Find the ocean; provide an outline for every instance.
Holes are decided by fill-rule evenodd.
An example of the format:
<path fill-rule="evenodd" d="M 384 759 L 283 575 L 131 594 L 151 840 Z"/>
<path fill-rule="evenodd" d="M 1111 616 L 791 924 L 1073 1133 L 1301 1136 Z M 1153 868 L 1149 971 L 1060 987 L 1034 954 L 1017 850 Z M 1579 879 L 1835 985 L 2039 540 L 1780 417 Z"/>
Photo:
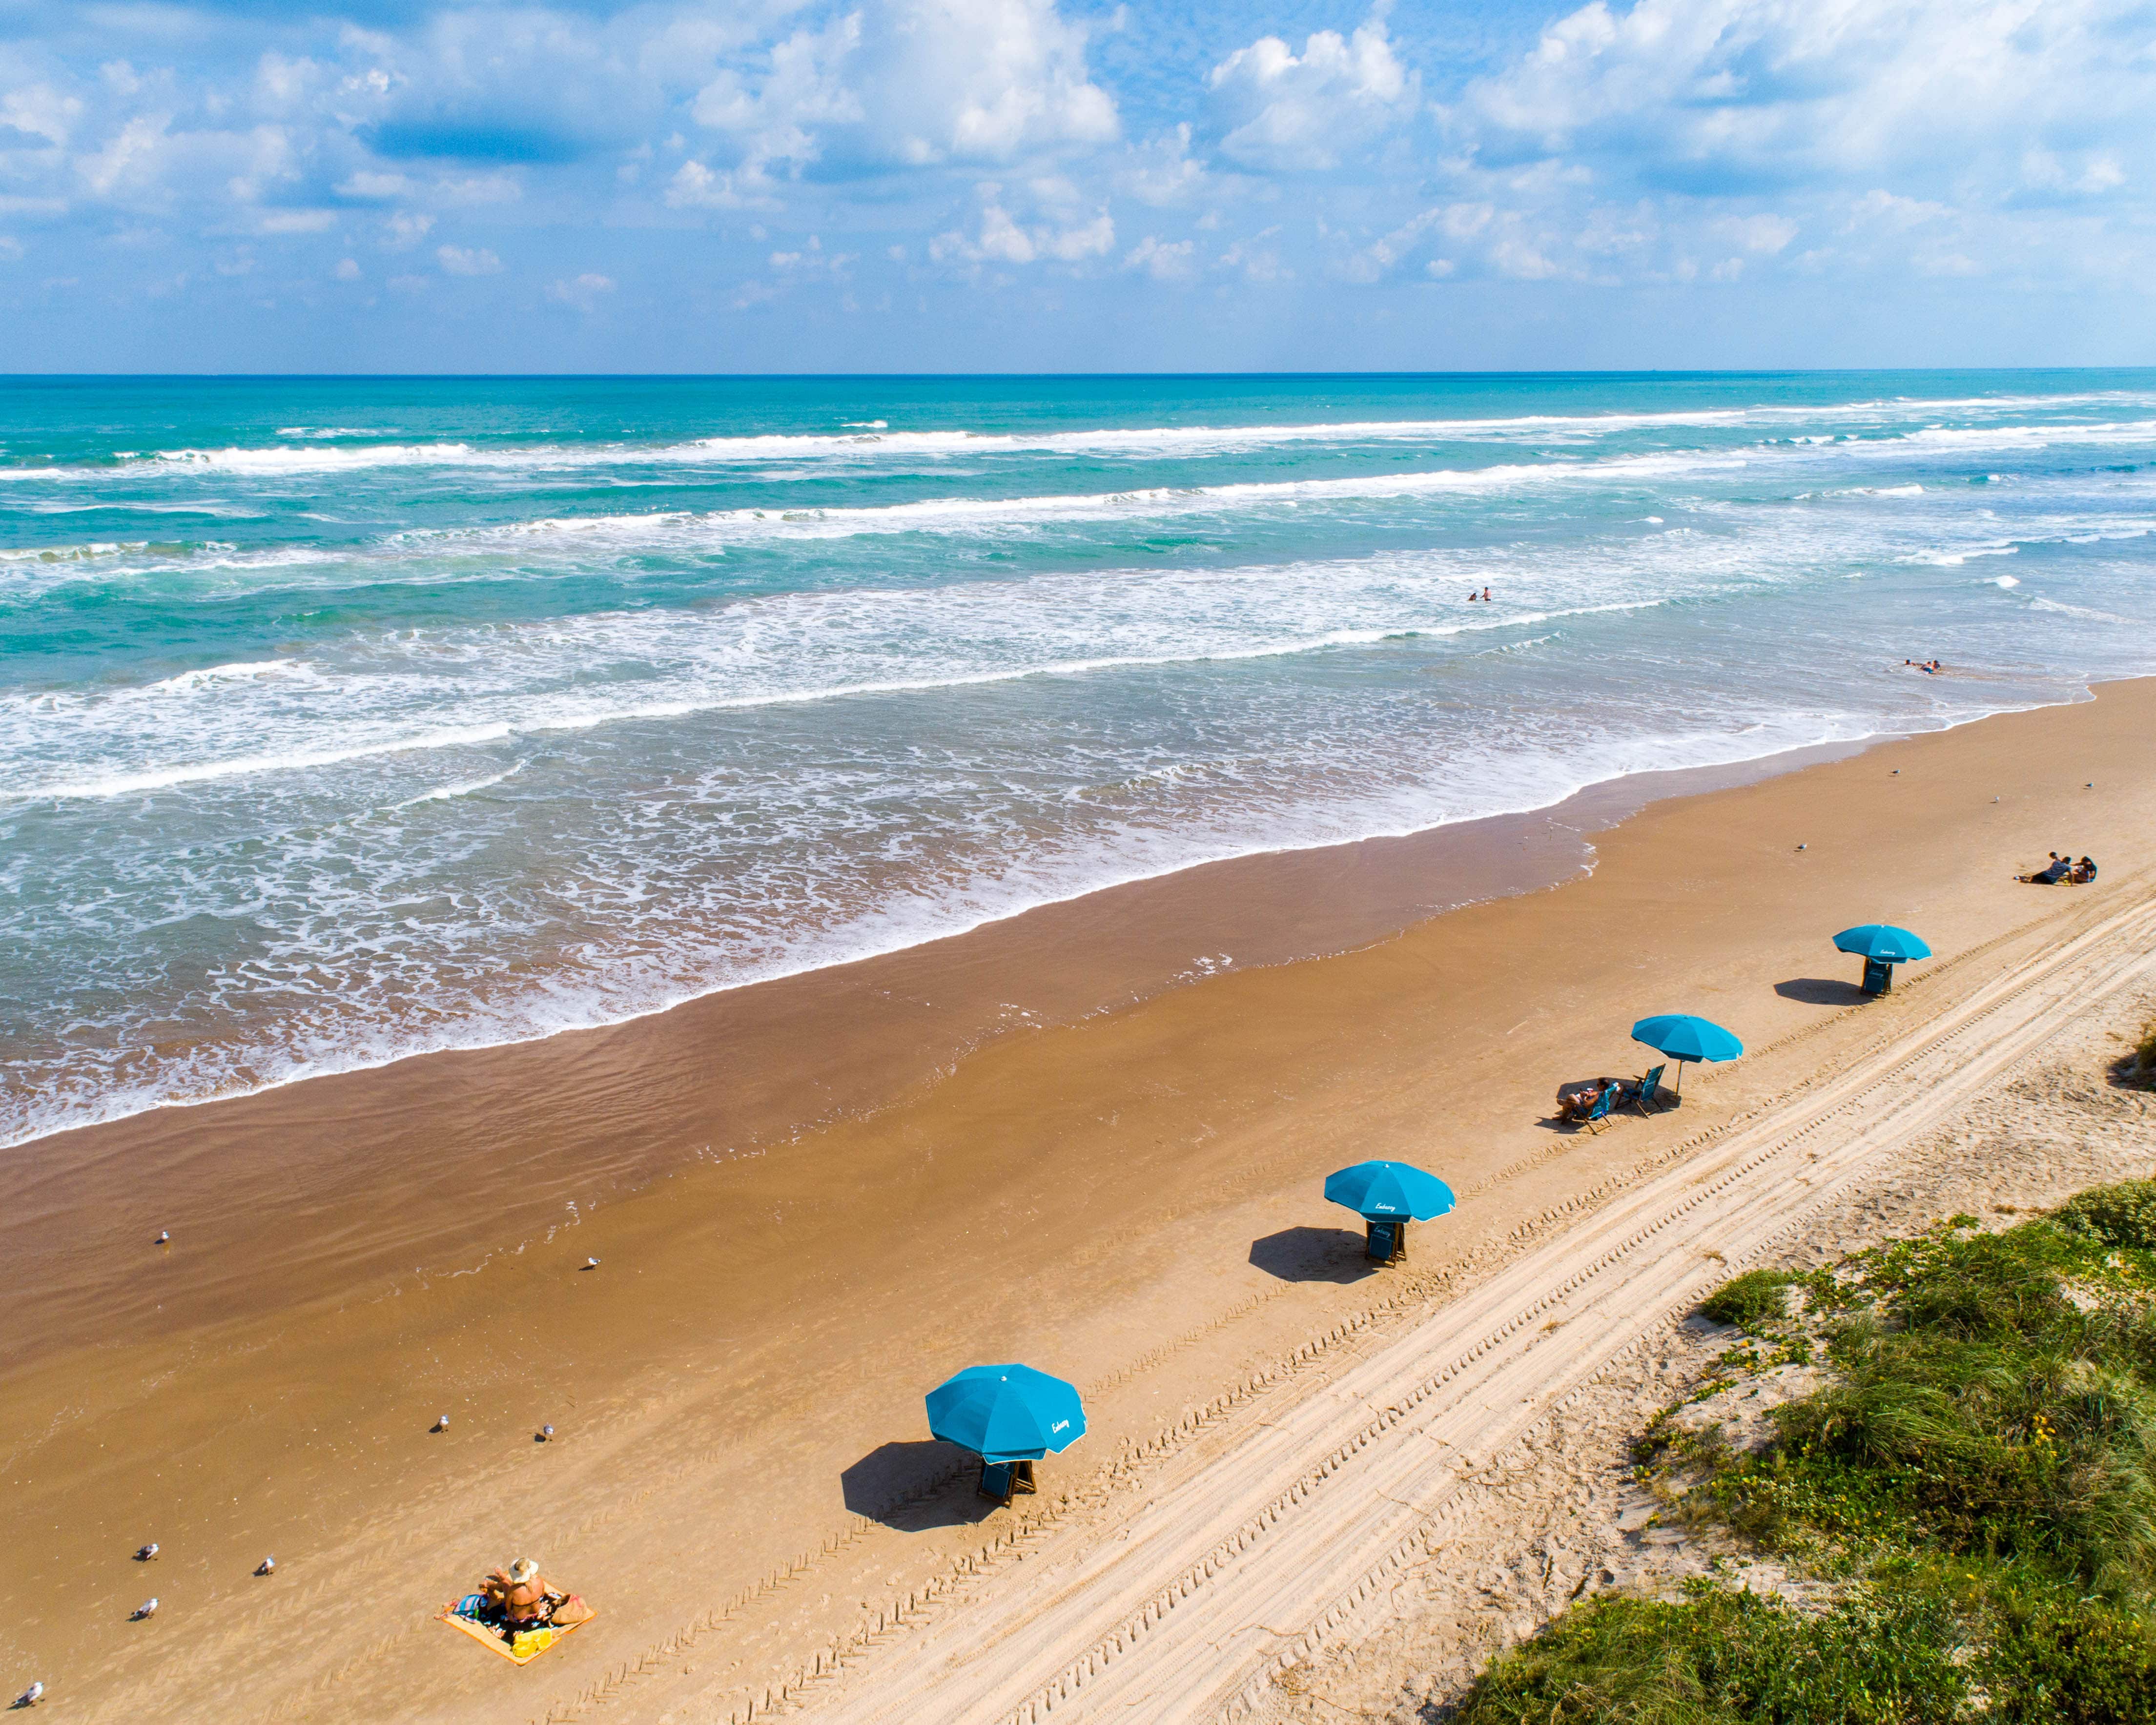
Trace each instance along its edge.
<path fill-rule="evenodd" d="M 0 1142 L 436 1050 L 498 1044 L 646 1014 L 708 992 L 896 950 L 1091 891 L 1228 857 L 1397 834 L 1549 803 L 1640 771 L 1720 765 L 2082 697 L 2091 680 L 2156 672 L 2156 372 L 1068 378 L 0 379 Z"/>

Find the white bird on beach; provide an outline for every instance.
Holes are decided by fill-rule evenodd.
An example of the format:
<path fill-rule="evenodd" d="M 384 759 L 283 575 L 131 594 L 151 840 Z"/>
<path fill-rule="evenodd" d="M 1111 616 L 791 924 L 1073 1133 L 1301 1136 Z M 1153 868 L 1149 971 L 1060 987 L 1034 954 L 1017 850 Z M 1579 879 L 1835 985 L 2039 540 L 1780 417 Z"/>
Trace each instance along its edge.
<path fill-rule="evenodd" d="M 594 1256 L 588 1258 L 583 1267 L 587 1270 L 596 1268 L 599 1266 L 600 1260 Z"/>
<path fill-rule="evenodd" d="M 32 1682 L 28 1689 L 20 1695 L 12 1705 L 17 1708 L 26 1708 L 35 1705 L 42 1699 L 46 1687 L 41 1681 Z"/>
<path fill-rule="evenodd" d="M 147 1562 L 156 1559 L 159 1554 L 161 1548 L 157 1543 L 153 1542 L 139 1548 L 135 1555 L 135 1559 L 139 1562 Z"/>
<path fill-rule="evenodd" d="M 547 1424 L 542 1426 L 539 1435 L 542 1441 L 551 1441 L 555 1435 L 555 1429 L 552 1425 Z"/>
<path fill-rule="evenodd" d="M 155 1243 L 161 1245 L 169 1244 L 171 1237 L 168 1231 L 162 1230 L 157 1236 Z"/>
<path fill-rule="evenodd" d="M 274 1556 L 266 1556 L 254 1573 L 256 1576 L 267 1576 L 274 1574 L 276 1568 L 276 1561 Z"/>
<path fill-rule="evenodd" d="M 152 1596 L 132 1614 L 131 1620 L 144 1620 L 154 1615 L 159 1607 L 160 1600 L 157 1596 Z"/>
<path fill-rule="evenodd" d="M 444 1431 L 449 1428 L 450 1422 L 449 1415 L 445 1413 L 439 1416 L 436 1424 L 433 1430 L 437 1432 Z"/>

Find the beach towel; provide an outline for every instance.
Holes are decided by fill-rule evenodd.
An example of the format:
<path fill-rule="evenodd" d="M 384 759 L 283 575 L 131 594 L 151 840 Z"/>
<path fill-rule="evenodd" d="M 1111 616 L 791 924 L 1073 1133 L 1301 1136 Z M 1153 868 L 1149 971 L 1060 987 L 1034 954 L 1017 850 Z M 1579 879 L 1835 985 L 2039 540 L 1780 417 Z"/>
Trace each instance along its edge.
<path fill-rule="evenodd" d="M 438 1616 L 444 1621 L 521 1667 L 544 1653 L 583 1624 L 545 1627 L 510 1634 L 505 1628 L 489 1624 L 480 1616 L 487 1603 L 485 1594 L 474 1593 L 444 1606 Z"/>

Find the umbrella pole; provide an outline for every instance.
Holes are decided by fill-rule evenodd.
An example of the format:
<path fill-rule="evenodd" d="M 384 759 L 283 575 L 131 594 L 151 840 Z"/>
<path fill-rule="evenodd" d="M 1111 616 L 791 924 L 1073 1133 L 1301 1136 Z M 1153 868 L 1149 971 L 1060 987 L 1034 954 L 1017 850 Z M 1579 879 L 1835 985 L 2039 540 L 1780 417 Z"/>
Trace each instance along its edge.
<path fill-rule="evenodd" d="M 1682 1073 L 1687 1062 L 1681 1057 L 1676 1057 L 1677 1069 L 1676 1083 L 1674 1088 L 1676 1095 L 1681 1099 Z"/>

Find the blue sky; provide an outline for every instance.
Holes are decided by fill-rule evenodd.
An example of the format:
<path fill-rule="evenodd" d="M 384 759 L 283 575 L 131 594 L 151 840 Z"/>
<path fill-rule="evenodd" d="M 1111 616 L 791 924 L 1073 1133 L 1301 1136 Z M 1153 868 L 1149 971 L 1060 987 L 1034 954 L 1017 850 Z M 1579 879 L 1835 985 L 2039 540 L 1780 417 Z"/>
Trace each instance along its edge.
<path fill-rule="evenodd" d="M 313 11 L 280 0 L 112 4 L 0 0 L 0 370 L 1014 370 L 2156 363 L 2156 0 L 1655 0 L 1569 6 L 1045 0 L 776 0 L 495 7 L 389 0 Z"/>

